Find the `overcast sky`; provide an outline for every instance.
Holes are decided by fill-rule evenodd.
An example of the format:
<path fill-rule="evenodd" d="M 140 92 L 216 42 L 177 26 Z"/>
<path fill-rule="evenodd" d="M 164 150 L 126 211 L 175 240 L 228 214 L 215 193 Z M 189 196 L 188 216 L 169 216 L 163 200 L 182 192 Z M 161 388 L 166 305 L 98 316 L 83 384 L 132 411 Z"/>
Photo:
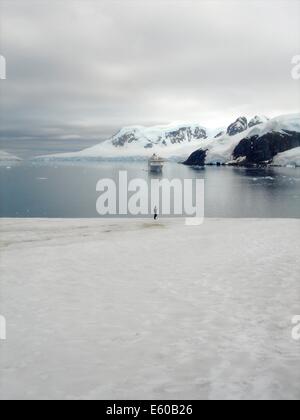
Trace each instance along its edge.
<path fill-rule="evenodd" d="M 0 105 L 0 134 L 2 138 L 77 138 L 108 137 L 124 125 L 140 124 L 149 125 L 179 121 L 196 121 L 204 125 L 220 127 L 241 115 L 263 114 L 270 116 L 300 111 L 299 82 L 291 78 L 292 56 L 300 54 L 300 1 L 296 0 L 234 0 L 207 1 L 195 0 L 90 0 L 0 0 L 0 53 L 7 59 L 7 81 L 0 81 L 1 96 Z"/>

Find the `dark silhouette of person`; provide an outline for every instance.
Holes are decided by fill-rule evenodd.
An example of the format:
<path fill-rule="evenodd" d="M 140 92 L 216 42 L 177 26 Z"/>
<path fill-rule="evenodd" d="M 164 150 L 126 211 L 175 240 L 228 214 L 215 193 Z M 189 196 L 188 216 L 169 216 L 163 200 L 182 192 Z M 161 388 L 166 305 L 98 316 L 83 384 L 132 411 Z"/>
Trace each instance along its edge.
<path fill-rule="evenodd" d="M 158 218 L 158 211 L 156 206 L 155 205 L 154 212 L 154 220 L 157 220 Z"/>

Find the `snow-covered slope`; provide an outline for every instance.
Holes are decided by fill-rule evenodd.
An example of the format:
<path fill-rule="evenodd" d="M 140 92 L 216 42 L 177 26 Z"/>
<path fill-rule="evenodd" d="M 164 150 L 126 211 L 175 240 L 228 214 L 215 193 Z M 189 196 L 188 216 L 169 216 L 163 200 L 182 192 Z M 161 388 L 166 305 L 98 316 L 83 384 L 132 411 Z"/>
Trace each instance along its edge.
<path fill-rule="evenodd" d="M 3 161 L 7 162 L 7 161 L 11 162 L 14 161 L 18 161 L 22 160 L 17 157 L 11 154 L 0 150 L 0 162 Z"/>
<path fill-rule="evenodd" d="M 285 134 L 287 131 L 300 132 L 300 113 L 292 114 L 279 116 L 266 121 L 264 123 L 254 126 L 251 130 L 248 135 L 251 136 L 258 135 L 260 137 L 269 132 L 276 131 Z"/>

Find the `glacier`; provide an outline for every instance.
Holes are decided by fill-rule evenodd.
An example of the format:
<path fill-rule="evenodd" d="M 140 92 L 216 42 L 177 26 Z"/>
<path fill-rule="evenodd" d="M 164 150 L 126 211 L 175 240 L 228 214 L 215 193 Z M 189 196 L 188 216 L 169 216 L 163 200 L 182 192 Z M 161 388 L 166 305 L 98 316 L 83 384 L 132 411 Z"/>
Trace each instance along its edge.
<path fill-rule="evenodd" d="M 292 149 L 282 153 L 280 153 L 274 158 L 273 163 L 274 166 L 291 166 L 300 167 L 300 146 L 296 148 Z"/>

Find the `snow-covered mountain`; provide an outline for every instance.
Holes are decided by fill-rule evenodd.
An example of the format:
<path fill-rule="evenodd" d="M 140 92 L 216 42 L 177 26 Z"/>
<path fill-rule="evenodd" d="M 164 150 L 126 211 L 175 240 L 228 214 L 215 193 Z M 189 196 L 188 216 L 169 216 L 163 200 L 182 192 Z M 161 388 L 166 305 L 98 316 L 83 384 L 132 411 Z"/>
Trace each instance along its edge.
<path fill-rule="evenodd" d="M 248 122 L 246 117 L 240 117 L 225 129 L 209 130 L 199 124 L 176 123 L 165 126 L 144 127 L 140 126 L 126 127 L 121 130 L 113 137 L 95 146 L 79 152 L 40 157 L 47 160 L 68 159 L 74 160 L 91 159 L 111 159 L 115 160 L 132 159 L 146 159 L 153 153 L 157 153 L 162 157 L 167 159 L 186 160 L 192 153 L 195 159 L 187 160 L 187 164 L 203 164 L 203 151 L 205 155 L 204 163 L 209 164 L 219 163 L 226 164 L 234 160 L 238 162 L 243 160 L 241 154 L 242 148 L 239 153 L 234 153 L 238 145 L 245 139 L 250 139 L 250 147 L 255 136 L 257 140 L 266 134 L 276 132 L 280 135 L 275 142 L 277 144 L 272 155 L 285 151 L 292 147 L 296 147 L 300 130 L 300 114 L 293 114 L 269 119 L 263 116 L 255 116 Z M 292 143 L 284 140 L 294 132 L 297 133 Z M 282 144 L 286 144 L 283 148 L 279 145 L 282 138 Z M 196 152 L 201 151 L 199 159 Z"/>
<path fill-rule="evenodd" d="M 227 130 L 227 134 L 231 136 L 235 135 L 239 133 L 243 132 L 249 128 L 253 127 L 253 126 L 265 123 L 270 119 L 264 116 L 260 116 L 256 115 L 248 122 L 248 121 L 246 117 L 240 117 L 233 123 L 228 126 Z"/>
<path fill-rule="evenodd" d="M 248 128 L 248 122 L 246 117 L 239 117 L 238 119 L 227 128 L 227 134 L 230 136 L 232 136 L 244 131 Z"/>
<path fill-rule="evenodd" d="M 204 141 L 200 148 L 192 153 L 185 163 L 189 165 L 219 164 L 254 164 L 267 162 L 271 163 L 272 159 L 276 160 L 277 153 L 282 153 L 300 146 L 300 114 L 292 114 L 278 117 L 258 123 L 234 135 L 230 134 L 224 134 L 210 141 Z M 285 163 L 288 164 L 287 155 L 285 155 Z"/>
<path fill-rule="evenodd" d="M 116 147 L 123 147 L 131 144 L 146 148 L 152 148 L 157 145 L 164 146 L 169 146 L 174 144 L 178 144 L 190 142 L 194 140 L 207 139 L 207 132 L 205 128 L 197 124 L 174 124 L 166 126 L 146 127 L 141 126 L 131 127 L 125 127 L 111 139 L 112 145 Z"/>
<path fill-rule="evenodd" d="M 181 150 L 187 148 L 183 155 L 186 156 L 192 151 L 199 147 L 205 141 L 215 133 L 196 123 L 175 123 L 165 126 L 155 126 L 151 127 L 135 126 L 126 127 L 122 129 L 115 135 L 111 138 L 97 145 L 79 152 L 40 157 L 38 159 L 46 159 L 50 160 L 65 159 L 74 159 L 78 160 L 85 159 L 145 159 L 155 152 L 159 153 L 161 157 L 169 158 L 179 156 L 183 156 Z"/>

